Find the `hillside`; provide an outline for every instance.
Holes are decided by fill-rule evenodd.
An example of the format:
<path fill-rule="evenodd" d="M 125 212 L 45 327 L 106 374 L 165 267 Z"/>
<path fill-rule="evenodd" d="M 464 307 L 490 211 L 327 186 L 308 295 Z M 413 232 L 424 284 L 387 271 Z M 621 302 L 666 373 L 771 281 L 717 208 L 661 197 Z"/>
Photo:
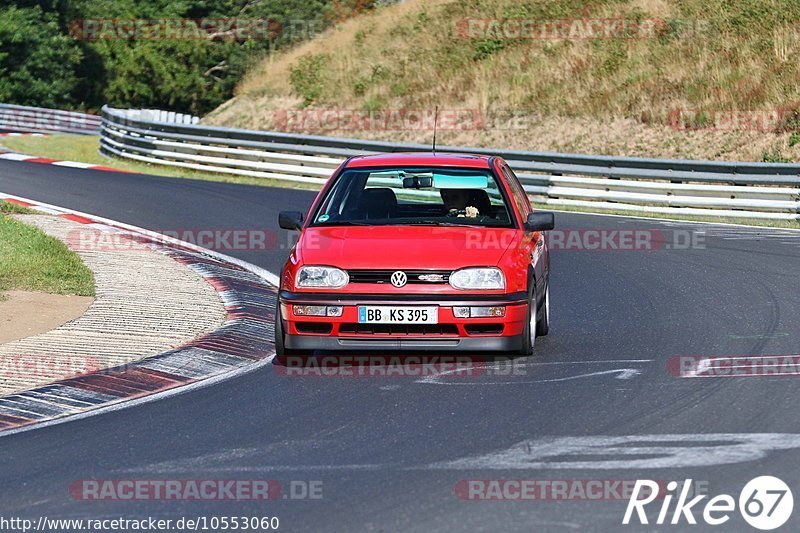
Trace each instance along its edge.
<path fill-rule="evenodd" d="M 558 0 L 527 2 L 512 0 L 408 0 L 399 4 L 382 6 L 346 22 L 312 40 L 263 61 L 251 68 L 234 92 L 236 96 L 205 117 L 206 123 L 249 128 L 284 130 L 368 138 L 431 141 L 429 121 L 419 127 L 409 117 L 428 115 L 438 105 L 446 123 L 439 133 L 439 143 L 577 152 L 670 157 L 780 161 L 800 159 L 800 119 L 800 67 L 796 59 L 800 50 L 800 4 L 794 0 Z M 375 114 L 391 117 L 388 123 L 375 119 Z M 365 127 L 365 115 L 373 118 Z"/>

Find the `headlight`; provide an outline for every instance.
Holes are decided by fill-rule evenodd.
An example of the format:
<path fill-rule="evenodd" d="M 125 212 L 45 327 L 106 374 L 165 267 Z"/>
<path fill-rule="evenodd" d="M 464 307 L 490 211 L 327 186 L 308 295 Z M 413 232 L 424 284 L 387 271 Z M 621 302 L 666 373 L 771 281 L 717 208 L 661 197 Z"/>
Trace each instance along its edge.
<path fill-rule="evenodd" d="M 501 270 L 497 268 L 466 268 L 457 271 L 451 274 L 449 280 L 450 285 L 457 289 L 505 289 L 505 279 Z"/>
<path fill-rule="evenodd" d="M 322 266 L 303 266 L 298 271 L 296 275 L 295 286 L 307 288 L 339 288 L 345 286 L 349 281 L 349 277 L 347 273 L 339 268 Z"/>

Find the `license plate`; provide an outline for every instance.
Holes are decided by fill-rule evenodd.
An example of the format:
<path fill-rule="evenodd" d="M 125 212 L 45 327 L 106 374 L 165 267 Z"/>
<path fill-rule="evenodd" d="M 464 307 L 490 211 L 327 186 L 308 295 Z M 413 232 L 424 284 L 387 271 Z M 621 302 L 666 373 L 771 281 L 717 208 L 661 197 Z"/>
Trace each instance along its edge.
<path fill-rule="evenodd" d="M 434 306 L 430 307 L 407 307 L 373 306 L 359 306 L 358 311 L 358 322 L 367 324 L 371 323 L 376 324 L 438 324 L 438 307 Z"/>

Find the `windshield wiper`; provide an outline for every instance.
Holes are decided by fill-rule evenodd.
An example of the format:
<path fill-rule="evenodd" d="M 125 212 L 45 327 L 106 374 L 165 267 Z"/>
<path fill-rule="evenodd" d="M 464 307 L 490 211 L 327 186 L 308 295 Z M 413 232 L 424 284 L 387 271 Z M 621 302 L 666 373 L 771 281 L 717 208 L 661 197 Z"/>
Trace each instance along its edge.
<path fill-rule="evenodd" d="M 365 226 L 380 225 L 373 222 L 349 221 L 333 221 L 331 222 L 327 222 L 317 223 L 313 224 L 313 227 L 321 227 L 325 226 L 329 227 L 336 226 Z"/>

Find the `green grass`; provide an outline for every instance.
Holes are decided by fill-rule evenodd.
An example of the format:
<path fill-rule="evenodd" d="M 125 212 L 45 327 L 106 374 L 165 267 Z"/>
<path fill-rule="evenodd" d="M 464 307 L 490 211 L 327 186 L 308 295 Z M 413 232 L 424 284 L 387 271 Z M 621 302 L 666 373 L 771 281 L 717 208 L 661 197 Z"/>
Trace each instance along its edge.
<path fill-rule="evenodd" d="M 5 214 L 32 214 L 35 212 L 28 208 L 12 203 L 6 201 L 0 200 L 0 215 Z"/>
<path fill-rule="evenodd" d="M 0 299 L 3 291 L 15 289 L 60 294 L 87 296 L 94 296 L 95 287 L 93 274 L 83 263 L 77 254 L 69 250 L 64 243 L 31 226 L 12 218 L 7 214 L 25 214 L 31 211 L 0 200 Z"/>
<path fill-rule="evenodd" d="M 787 220 L 771 220 L 757 219 L 742 217 L 722 217 L 691 215 L 675 215 L 660 213 L 633 212 L 619 209 L 607 209 L 599 208 L 591 209 L 574 206 L 549 206 L 545 204 L 539 204 L 533 203 L 536 209 L 555 211 L 563 211 L 581 213 L 590 213 L 648 218 L 711 223 L 736 224 L 754 226 L 760 226 L 777 228 L 800 229 L 800 222 Z"/>
<path fill-rule="evenodd" d="M 193 179 L 218 182 L 288 188 L 309 189 L 315 190 L 320 188 L 312 184 L 285 182 L 279 180 L 241 176 L 232 176 L 162 165 L 157 165 L 107 157 L 99 153 L 99 137 L 92 136 L 59 134 L 43 137 L 10 137 L 2 140 L 2 145 L 11 150 L 25 154 L 62 160 L 109 166 L 122 170 L 162 176 Z"/>

